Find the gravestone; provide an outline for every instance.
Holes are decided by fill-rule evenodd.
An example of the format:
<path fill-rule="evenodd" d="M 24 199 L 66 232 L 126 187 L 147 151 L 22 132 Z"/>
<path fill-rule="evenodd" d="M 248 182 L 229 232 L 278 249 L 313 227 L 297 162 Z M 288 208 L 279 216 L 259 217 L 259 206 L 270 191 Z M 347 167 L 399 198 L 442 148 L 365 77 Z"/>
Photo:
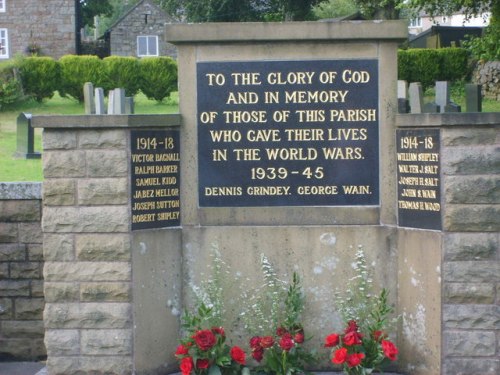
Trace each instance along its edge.
<path fill-rule="evenodd" d="M 465 90 L 466 98 L 466 112 L 482 112 L 482 96 L 481 85 L 473 84 L 466 84 Z"/>
<path fill-rule="evenodd" d="M 94 97 L 94 91 L 93 84 L 89 82 L 85 82 L 83 89 L 84 99 L 85 114 L 90 115 L 90 114 L 94 114 L 96 113 L 96 109 Z"/>
<path fill-rule="evenodd" d="M 450 101 L 450 97 L 449 82 L 447 81 L 437 81 L 435 85 L 435 103 L 439 106 L 439 110 L 441 113 L 445 112 L 445 108 L 449 105 Z"/>
<path fill-rule="evenodd" d="M 410 111 L 414 114 L 417 113 L 423 113 L 424 111 L 423 96 L 423 92 L 421 84 L 417 82 L 413 82 L 415 83 L 410 83 L 409 90 Z"/>
<path fill-rule="evenodd" d="M 402 80 L 398 80 L 397 92 L 398 102 L 398 113 L 407 113 L 410 111 L 410 107 L 408 97 L 408 84 L 406 81 Z"/>
<path fill-rule="evenodd" d="M 16 128 L 16 152 L 14 156 L 17 157 L 29 159 L 36 159 L 41 157 L 40 153 L 34 151 L 34 130 L 31 125 L 32 115 L 27 113 L 22 113 L 17 117 Z"/>
<path fill-rule="evenodd" d="M 99 87 L 95 89 L 95 113 L 98 115 L 102 115 L 106 113 L 106 109 L 104 99 L 104 91 L 103 89 Z"/>

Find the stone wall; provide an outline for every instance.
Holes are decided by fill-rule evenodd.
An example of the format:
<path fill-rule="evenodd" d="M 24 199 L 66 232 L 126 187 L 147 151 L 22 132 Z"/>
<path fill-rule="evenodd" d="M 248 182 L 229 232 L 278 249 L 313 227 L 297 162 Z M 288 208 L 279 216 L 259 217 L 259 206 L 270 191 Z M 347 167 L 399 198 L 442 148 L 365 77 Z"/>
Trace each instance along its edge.
<path fill-rule="evenodd" d="M 75 24 L 75 4 L 74 0 L 12 0 L 6 2 L 6 13 L 0 13 L 0 27 L 8 29 L 10 59 L 17 54 L 26 54 L 28 47 L 34 45 L 38 46 L 40 54 L 53 57 L 58 58 L 66 54 L 74 54 L 76 45 Z"/>
<path fill-rule="evenodd" d="M 47 354 L 43 341 L 44 336 L 43 317 L 44 300 L 42 271 L 43 267 L 41 220 L 41 183 L 0 183 L 0 360 L 34 360 L 42 358 Z"/>
<path fill-rule="evenodd" d="M 473 72 L 472 79 L 473 82 L 482 86 L 482 93 L 484 97 L 496 100 L 500 100 L 500 61 L 489 61 L 485 62 L 478 62 L 476 67 Z"/>
<path fill-rule="evenodd" d="M 397 117 L 398 126 L 441 127 L 442 204 L 443 222 L 441 258 L 442 288 L 441 308 L 442 312 L 442 364 L 441 375 L 469 374 L 494 375 L 500 372 L 500 198 L 500 116 L 496 113 L 473 114 L 407 115 Z"/>

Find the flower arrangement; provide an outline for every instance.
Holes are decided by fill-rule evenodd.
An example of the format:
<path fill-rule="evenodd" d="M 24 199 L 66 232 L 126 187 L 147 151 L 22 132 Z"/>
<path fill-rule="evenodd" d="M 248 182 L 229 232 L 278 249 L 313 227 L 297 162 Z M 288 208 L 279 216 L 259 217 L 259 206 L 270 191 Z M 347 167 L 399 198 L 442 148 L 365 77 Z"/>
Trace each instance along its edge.
<path fill-rule="evenodd" d="M 183 319 L 183 326 L 189 334 L 186 338 L 182 340 L 175 353 L 176 358 L 180 361 L 179 367 L 183 375 L 188 375 L 192 373 L 200 375 L 203 374 L 218 375 L 223 374 L 240 374 L 246 363 L 246 354 L 240 347 L 236 346 L 231 347 L 225 342 L 226 338 L 225 332 L 223 327 L 215 327 L 207 328 L 202 326 L 202 322 L 211 314 L 211 308 L 206 307 L 202 302 L 197 314 L 192 314 L 185 312 Z"/>
<path fill-rule="evenodd" d="M 262 312 L 269 308 L 269 314 L 266 318 L 266 323 L 248 324 L 247 328 L 257 326 L 264 335 L 254 335 L 249 342 L 252 357 L 258 364 L 255 371 L 280 375 L 292 374 L 305 372 L 305 367 L 316 359 L 314 353 L 307 351 L 303 345 L 306 340 L 303 327 L 300 321 L 305 299 L 298 274 L 294 273 L 289 287 L 285 289 L 286 284 L 278 279 L 271 264 L 265 256 L 261 256 L 261 262 L 267 287 L 261 290 L 263 298 L 259 299 L 258 303 L 253 304 L 254 317 L 262 318 L 267 315 Z M 255 333 L 255 329 L 249 329 Z M 264 324 L 268 327 L 266 331 Z"/>
<path fill-rule="evenodd" d="M 340 365 L 348 375 L 365 375 L 379 370 L 389 362 L 397 359 L 398 350 L 395 344 L 389 340 L 385 328 L 388 323 L 389 316 L 393 311 L 387 300 L 387 292 L 384 288 L 378 296 L 371 293 L 372 282 L 366 267 L 366 260 L 361 248 L 357 251 L 355 267 L 357 274 L 350 282 L 347 288 L 346 297 L 338 297 L 337 301 L 340 307 L 340 311 L 343 317 L 347 322 L 346 327 L 343 333 L 332 333 L 325 338 L 324 346 L 331 349 L 331 362 L 336 365 Z"/>

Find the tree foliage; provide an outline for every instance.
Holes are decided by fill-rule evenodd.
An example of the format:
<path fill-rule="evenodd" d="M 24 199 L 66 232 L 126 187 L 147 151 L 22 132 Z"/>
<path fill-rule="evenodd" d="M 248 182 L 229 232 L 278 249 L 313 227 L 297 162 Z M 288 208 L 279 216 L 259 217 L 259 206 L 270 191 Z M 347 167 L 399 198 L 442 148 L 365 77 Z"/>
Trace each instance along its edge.
<path fill-rule="evenodd" d="M 454 12 L 463 11 L 469 17 L 487 12 L 492 12 L 494 17 L 498 18 L 500 7 L 500 0 L 408 0 L 408 7 L 416 11 L 424 11 L 432 16 L 439 15 L 448 15 Z"/>
<path fill-rule="evenodd" d="M 354 0 L 354 1 L 362 13 L 364 15 L 368 18 L 373 19 L 399 19 L 401 9 L 405 6 L 406 0 Z"/>
<path fill-rule="evenodd" d="M 80 0 L 81 14 L 82 20 L 81 25 L 94 26 L 94 17 L 98 15 L 103 16 L 111 16 L 113 13 L 113 8 L 109 1 L 109 0 Z"/>
<path fill-rule="evenodd" d="M 179 20 L 185 20 L 189 22 L 235 22 L 258 21 L 277 21 L 292 20 L 297 21 L 310 19 L 312 15 L 311 11 L 312 6 L 320 2 L 320 0 L 214 0 L 210 1 L 202 0 L 156 0 L 156 2 L 172 16 Z"/>
<path fill-rule="evenodd" d="M 315 17 L 319 19 L 324 19 L 344 17 L 355 13 L 359 10 L 353 0 L 326 0 L 328 1 L 323 1 L 313 7 L 312 11 Z"/>

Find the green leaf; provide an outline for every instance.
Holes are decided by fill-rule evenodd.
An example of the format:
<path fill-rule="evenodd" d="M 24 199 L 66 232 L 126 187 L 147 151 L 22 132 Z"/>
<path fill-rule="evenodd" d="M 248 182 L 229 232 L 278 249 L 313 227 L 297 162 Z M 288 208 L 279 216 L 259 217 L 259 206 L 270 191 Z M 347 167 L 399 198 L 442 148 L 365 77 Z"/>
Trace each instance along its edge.
<path fill-rule="evenodd" d="M 208 375 L 222 375 L 220 368 L 216 365 L 211 365 L 208 371 Z"/>

